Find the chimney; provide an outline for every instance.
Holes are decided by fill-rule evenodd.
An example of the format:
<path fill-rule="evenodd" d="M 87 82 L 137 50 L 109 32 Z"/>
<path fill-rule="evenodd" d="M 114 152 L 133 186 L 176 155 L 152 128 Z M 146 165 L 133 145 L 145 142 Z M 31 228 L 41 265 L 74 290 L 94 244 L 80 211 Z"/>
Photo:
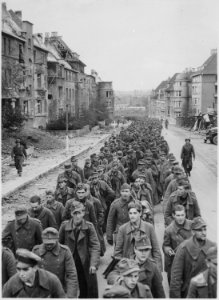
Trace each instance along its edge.
<path fill-rule="evenodd" d="M 211 49 L 211 55 L 216 54 L 217 54 L 217 48 L 215 49 Z"/>
<path fill-rule="evenodd" d="M 22 11 L 15 11 L 16 16 L 21 20 L 22 20 Z"/>

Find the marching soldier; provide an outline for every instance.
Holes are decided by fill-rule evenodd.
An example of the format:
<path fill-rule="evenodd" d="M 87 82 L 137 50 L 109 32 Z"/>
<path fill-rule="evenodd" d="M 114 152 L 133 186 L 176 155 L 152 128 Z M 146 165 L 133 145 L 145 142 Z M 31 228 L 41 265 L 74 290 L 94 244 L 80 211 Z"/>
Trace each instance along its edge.
<path fill-rule="evenodd" d="M 54 216 L 52 212 L 47 208 L 43 206 L 41 202 L 41 198 L 38 196 L 32 196 L 30 199 L 30 203 L 31 207 L 28 211 L 28 212 L 31 217 L 39 219 L 42 225 L 43 230 L 44 229 L 48 227 L 52 227 L 57 228 L 57 224 Z"/>
<path fill-rule="evenodd" d="M 52 274 L 52 273 L 39 268 L 38 264 L 41 260 L 39 256 L 25 249 L 18 249 L 16 252 L 17 259 L 17 263 L 16 267 L 18 272 L 10 278 L 4 286 L 2 296 L 5 298 L 65 298 L 65 294 L 60 281 L 59 280 L 56 275 Z"/>
<path fill-rule="evenodd" d="M 188 293 L 189 286 L 191 278 L 195 276 L 200 272 L 206 269 L 207 266 L 205 261 L 207 250 L 216 244 L 206 238 L 206 228 L 207 226 L 205 222 L 201 217 L 198 217 L 193 220 L 192 228 L 193 232 L 193 236 L 187 240 L 180 244 L 177 251 L 173 262 L 171 274 L 170 291 L 170 298 L 186 298 Z"/>
<path fill-rule="evenodd" d="M 153 298 L 150 290 L 149 286 L 143 284 L 139 282 L 139 277 L 140 269 L 138 263 L 133 259 L 131 259 L 123 258 L 118 264 L 120 276 L 121 277 L 117 278 L 117 282 L 112 286 L 111 291 L 117 290 L 117 286 L 119 285 L 125 288 L 129 291 L 130 295 L 130 298 Z M 104 292 L 109 293 L 109 289 Z"/>
<path fill-rule="evenodd" d="M 66 178 L 60 177 L 58 181 L 58 186 L 55 192 L 55 198 L 58 202 L 62 203 L 64 207 L 65 207 L 67 200 L 68 200 L 75 197 L 75 194 L 74 189 L 71 188 L 67 186 L 68 179 Z"/>
<path fill-rule="evenodd" d="M 207 269 L 191 279 L 190 285 L 187 298 L 217 298 L 217 247 L 211 247 L 213 248 L 209 248 L 206 254 L 206 259 Z"/>
<path fill-rule="evenodd" d="M 63 219 L 64 208 L 63 204 L 55 200 L 57 199 L 54 198 L 54 194 L 51 190 L 47 190 L 46 193 L 46 208 L 47 208 L 52 212 L 54 216 L 56 221 L 57 227 L 59 229 Z"/>
<path fill-rule="evenodd" d="M 183 241 L 191 237 L 192 235 L 192 229 L 191 231 L 192 222 L 191 220 L 187 220 L 184 206 L 180 205 L 176 205 L 173 214 L 173 219 L 174 219 L 171 224 L 167 227 L 166 228 L 164 234 L 163 248 L 165 263 L 165 270 L 167 273 L 168 281 L 170 285 L 171 271 L 172 265 L 175 254 L 178 247 Z"/>
<path fill-rule="evenodd" d="M 28 216 L 27 210 L 25 206 L 21 206 L 15 209 L 15 220 L 9 221 L 3 231 L 2 236 L 3 238 L 6 237 L 10 236 L 12 243 L 10 247 L 10 249 L 13 251 L 14 255 L 17 249 L 22 247 L 26 249 L 31 250 L 35 245 L 40 244 L 42 243 L 41 232 L 42 234 L 42 229 L 41 222 L 37 219 L 32 218 Z"/>
<path fill-rule="evenodd" d="M 96 231 L 93 224 L 89 222 L 84 220 L 85 210 L 84 205 L 77 201 L 73 201 L 71 208 L 71 219 L 62 223 L 59 233 L 59 243 L 69 246 L 73 256 L 77 270 L 80 293 L 79 298 L 98 298 L 98 287 L 96 273 L 99 264 L 100 254 L 100 244 L 97 235 Z"/>
<path fill-rule="evenodd" d="M 59 238 L 59 233 L 55 228 L 49 227 L 42 232 L 43 243 L 34 247 L 32 251 L 36 254 L 41 258 L 40 267 L 56 275 L 59 279 L 68 298 L 77 298 L 79 291 L 78 286 L 77 273 L 75 265 L 70 249 L 65 245 L 63 245 L 58 242 Z"/>
<path fill-rule="evenodd" d="M 57 182 L 57 188 L 59 183 L 60 178 L 66 178 L 67 180 L 67 186 L 75 190 L 77 184 L 81 182 L 81 178 L 79 174 L 76 172 L 72 170 L 72 164 L 67 162 L 64 166 L 65 171 L 62 173 L 58 175 Z"/>
<path fill-rule="evenodd" d="M 12 252 L 9 248 L 5 247 L 2 247 L 2 287 L 9 279 L 11 277 L 16 273 L 16 261 L 14 256 Z"/>
<path fill-rule="evenodd" d="M 195 159 L 195 151 L 193 145 L 189 142 L 191 142 L 190 138 L 187 138 L 186 137 L 184 146 L 182 147 L 181 154 L 182 164 L 185 171 L 188 176 L 191 176 L 192 164 L 192 156 L 194 161 Z"/>
<path fill-rule="evenodd" d="M 72 170 L 78 173 L 79 174 L 82 181 L 83 183 L 84 181 L 84 173 L 82 169 L 78 166 L 78 160 L 76 156 L 72 156 L 71 159 L 72 166 Z"/>

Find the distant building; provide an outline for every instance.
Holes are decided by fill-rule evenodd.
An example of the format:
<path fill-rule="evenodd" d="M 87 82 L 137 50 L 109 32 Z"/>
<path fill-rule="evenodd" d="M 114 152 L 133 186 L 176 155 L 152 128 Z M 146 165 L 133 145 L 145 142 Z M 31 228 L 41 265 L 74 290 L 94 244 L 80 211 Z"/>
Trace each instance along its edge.
<path fill-rule="evenodd" d="M 106 82 L 102 81 L 98 83 L 98 94 L 97 107 L 102 105 L 105 106 L 105 110 L 107 111 L 109 120 L 110 119 L 113 119 L 114 113 L 114 90 L 113 92 L 112 82 Z"/>
<path fill-rule="evenodd" d="M 200 112 L 204 114 L 211 111 L 217 111 L 217 49 L 213 49 L 209 58 L 204 62 L 202 66 L 196 69 L 192 76 L 192 111 L 194 115 L 199 115 Z"/>

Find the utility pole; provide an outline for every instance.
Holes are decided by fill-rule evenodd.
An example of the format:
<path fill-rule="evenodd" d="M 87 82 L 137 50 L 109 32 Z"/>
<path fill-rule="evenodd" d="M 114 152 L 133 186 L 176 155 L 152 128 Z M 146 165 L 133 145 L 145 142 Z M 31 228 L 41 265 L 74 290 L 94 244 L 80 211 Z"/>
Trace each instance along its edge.
<path fill-rule="evenodd" d="M 66 104 L 66 152 L 70 151 L 69 150 L 69 144 L 68 129 L 68 104 Z"/>

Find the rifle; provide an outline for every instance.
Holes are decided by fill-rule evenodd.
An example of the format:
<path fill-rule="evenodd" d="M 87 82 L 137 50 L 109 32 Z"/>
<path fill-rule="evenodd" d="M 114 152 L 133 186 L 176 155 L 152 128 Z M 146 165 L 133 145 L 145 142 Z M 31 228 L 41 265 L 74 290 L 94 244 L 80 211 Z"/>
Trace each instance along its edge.
<path fill-rule="evenodd" d="M 105 278 L 106 279 L 110 272 L 113 271 L 115 267 L 120 260 L 120 259 L 113 256 L 111 256 L 112 258 L 112 260 L 107 267 L 103 273 L 103 274 Z"/>

